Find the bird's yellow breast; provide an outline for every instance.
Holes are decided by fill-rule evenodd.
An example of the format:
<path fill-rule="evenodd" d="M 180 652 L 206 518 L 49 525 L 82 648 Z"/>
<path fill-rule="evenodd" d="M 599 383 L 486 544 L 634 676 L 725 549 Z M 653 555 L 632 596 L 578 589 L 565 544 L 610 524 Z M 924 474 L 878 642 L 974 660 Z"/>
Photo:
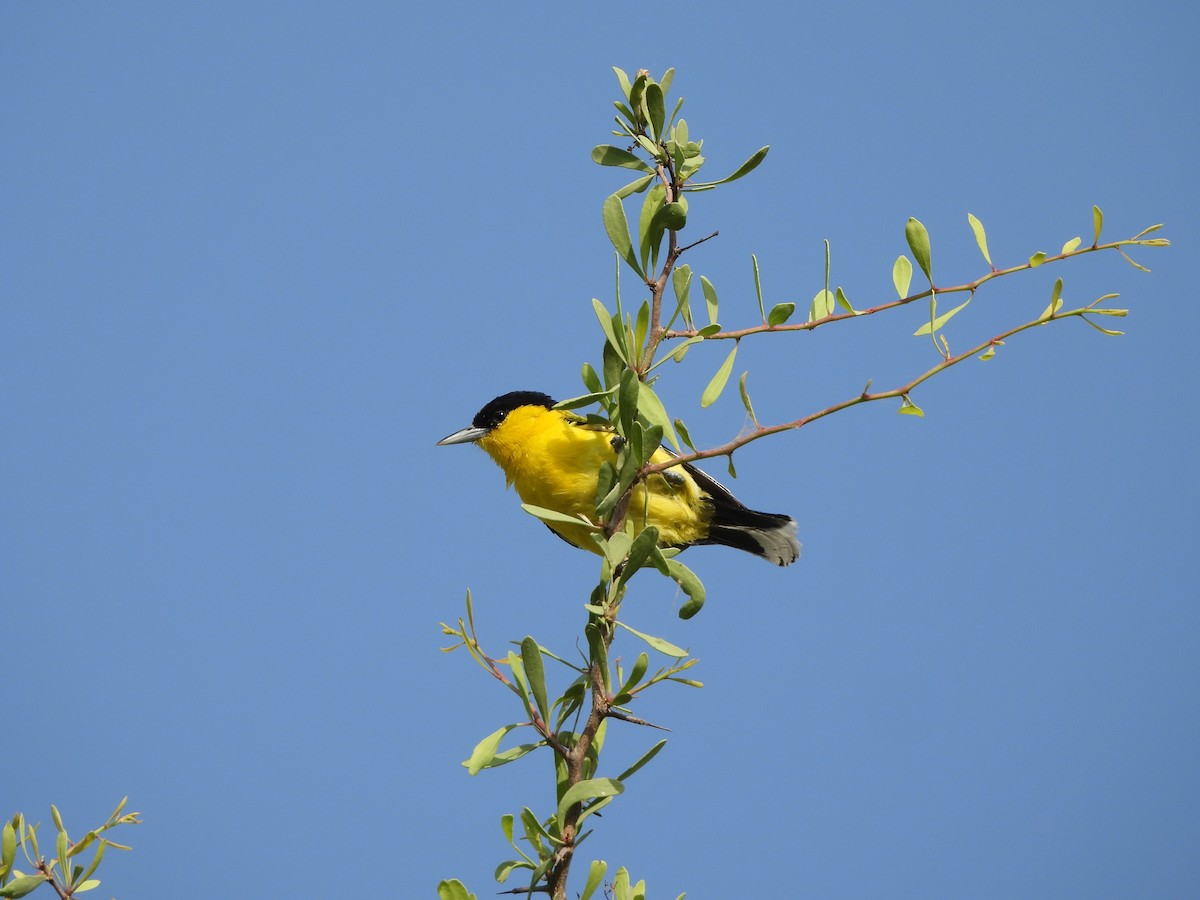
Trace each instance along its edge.
<path fill-rule="evenodd" d="M 603 461 L 616 462 L 612 432 L 589 427 L 568 413 L 529 405 L 511 411 L 499 425 L 478 441 L 481 447 L 498 463 L 523 502 L 595 521 L 595 512 L 598 472 Z M 657 474 L 634 488 L 625 518 L 637 533 L 650 523 L 659 528 L 661 545 L 682 545 L 696 542 L 706 536 L 711 512 L 706 496 L 683 467 L 676 467 L 669 479 Z M 576 546 L 598 552 L 586 527 L 547 522 L 551 528 Z M 665 461 L 670 455 L 660 449 L 653 458 L 654 463 Z"/>

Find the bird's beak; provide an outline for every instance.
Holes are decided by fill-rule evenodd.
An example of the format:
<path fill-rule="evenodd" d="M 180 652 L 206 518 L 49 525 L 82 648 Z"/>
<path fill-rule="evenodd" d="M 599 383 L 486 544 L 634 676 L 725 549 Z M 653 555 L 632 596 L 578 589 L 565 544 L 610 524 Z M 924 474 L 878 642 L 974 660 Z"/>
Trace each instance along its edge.
<path fill-rule="evenodd" d="M 438 441 L 437 445 L 447 445 L 474 442 L 485 436 L 489 430 L 485 428 L 472 426 L 456 432 Z"/>

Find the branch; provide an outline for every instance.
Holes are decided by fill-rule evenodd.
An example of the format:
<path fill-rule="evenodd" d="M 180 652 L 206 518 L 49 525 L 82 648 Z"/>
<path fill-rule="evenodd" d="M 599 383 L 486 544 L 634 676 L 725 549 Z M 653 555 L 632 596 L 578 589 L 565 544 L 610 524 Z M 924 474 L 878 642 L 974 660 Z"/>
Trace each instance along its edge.
<path fill-rule="evenodd" d="M 1122 248 L 1126 246 L 1166 246 L 1165 242 L 1158 239 L 1140 240 L 1132 238 L 1082 248 L 1048 257 L 1037 263 L 1031 261 L 1003 269 L 992 268 L 990 272 L 970 282 L 945 288 L 933 287 L 919 293 L 854 312 L 840 312 L 802 323 L 771 325 L 765 323 L 741 329 L 717 332 L 707 336 L 704 340 L 738 340 L 751 334 L 801 331 L 812 330 L 820 326 L 838 321 L 860 318 L 907 305 L 915 301 L 928 298 L 935 293 L 939 296 L 957 293 L 972 293 L 992 279 L 1062 261 L 1091 252 L 1116 250 L 1124 255 Z M 699 329 L 688 329 L 674 329 L 663 333 L 662 340 L 699 337 Z"/>
<path fill-rule="evenodd" d="M 639 478 L 644 478 L 682 464 L 704 459 L 727 456 L 755 440 L 788 430 L 796 430 L 831 414 L 868 402 L 905 397 L 923 382 L 965 360 L 1003 343 L 1007 339 L 1028 329 L 1046 324 L 1051 321 L 1076 316 L 1082 317 L 1089 313 L 1100 314 L 1091 305 L 1063 312 L 1053 313 L 1012 328 L 957 355 L 949 356 L 908 383 L 890 390 L 871 393 L 867 389 L 858 395 L 793 421 L 769 426 L 758 425 L 748 433 L 720 446 L 674 457 L 663 463 L 645 466 L 639 473 Z"/>

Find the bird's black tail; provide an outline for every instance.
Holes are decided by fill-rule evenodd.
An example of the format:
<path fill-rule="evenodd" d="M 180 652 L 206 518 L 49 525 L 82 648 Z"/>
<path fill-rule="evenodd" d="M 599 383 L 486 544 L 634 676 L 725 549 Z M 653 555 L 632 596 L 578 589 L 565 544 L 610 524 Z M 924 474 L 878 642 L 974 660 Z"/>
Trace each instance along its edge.
<path fill-rule="evenodd" d="M 723 486 L 710 476 L 691 466 L 687 466 L 689 472 L 710 498 L 713 513 L 707 536 L 698 543 L 724 545 L 755 554 L 779 566 L 787 566 L 800 557 L 801 546 L 797 539 L 797 524 L 790 516 L 751 510 L 739 501 Z"/>

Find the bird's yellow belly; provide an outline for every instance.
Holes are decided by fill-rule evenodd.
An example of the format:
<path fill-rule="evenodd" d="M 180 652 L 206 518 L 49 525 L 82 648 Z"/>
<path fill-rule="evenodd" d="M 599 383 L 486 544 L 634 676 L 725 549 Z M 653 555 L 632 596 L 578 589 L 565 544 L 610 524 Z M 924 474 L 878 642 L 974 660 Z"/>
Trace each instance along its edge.
<path fill-rule="evenodd" d="M 507 423 L 505 441 L 498 442 L 483 438 L 480 442 L 505 471 L 507 477 L 524 503 L 596 522 L 595 508 L 599 469 L 604 462 L 616 463 L 611 433 L 564 424 L 551 430 L 516 421 Z M 669 480 L 658 474 L 634 487 L 626 513 L 626 522 L 636 535 L 650 523 L 659 529 L 661 545 L 687 545 L 706 537 L 711 510 L 694 481 L 683 469 L 676 469 L 677 475 Z M 548 526 L 575 546 L 599 553 L 590 528 L 548 521 Z M 661 449 L 652 460 L 660 463 L 669 457 Z"/>

